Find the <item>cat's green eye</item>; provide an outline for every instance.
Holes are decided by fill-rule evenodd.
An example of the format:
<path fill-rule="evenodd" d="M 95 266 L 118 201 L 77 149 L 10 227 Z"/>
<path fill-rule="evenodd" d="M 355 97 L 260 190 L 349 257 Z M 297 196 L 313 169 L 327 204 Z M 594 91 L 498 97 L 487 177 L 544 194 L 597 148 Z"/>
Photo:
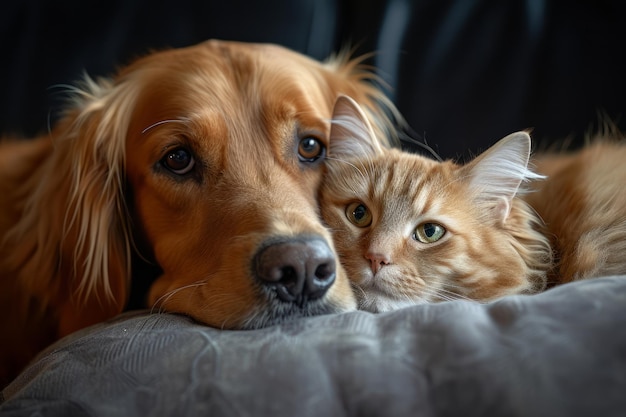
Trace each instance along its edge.
<path fill-rule="evenodd" d="M 366 227 L 370 225 L 372 221 L 372 217 L 371 213 L 367 207 L 363 203 L 359 202 L 353 202 L 346 207 L 346 216 L 350 222 L 359 227 Z"/>
<path fill-rule="evenodd" d="M 446 233 L 446 229 L 442 226 L 436 223 L 422 223 L 416 227 L 413 235 L 414 239 L 420 242 L 425 243 L 433 243 L 441 239 Z"/>

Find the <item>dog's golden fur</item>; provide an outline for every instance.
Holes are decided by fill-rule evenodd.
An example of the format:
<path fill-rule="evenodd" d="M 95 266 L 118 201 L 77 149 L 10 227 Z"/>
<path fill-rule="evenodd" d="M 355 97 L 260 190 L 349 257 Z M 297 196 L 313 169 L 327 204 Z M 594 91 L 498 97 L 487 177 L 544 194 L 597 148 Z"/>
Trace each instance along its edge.
<path fill-rule="evenodd" d="M 149 290 L 147 306 L 189 315 L 209 325 L 226 328 L 255 328 L 277 323 L 287 318 L 355 309 L 355 301 L 343 271 L 338 264 L 335 283 L 322 298 L 304 303 L 286 303 L 254 279 L 252 256 L 270 239 L 311 235 L 332 245 L 331 237 L 318 219 L 317 194 L 323 170 L 323 154 L 307 153 L 321 151 L 329 144 L 330 120 L 335 100 L 341 93 L 352 97 L 363 106 L 382 139 L 394 129 L 388 115 L 396 112 L 370 80 L 371 76 L 355 62 L 338 56 L 323 64 L 278 46 L 209 41 L 196 46 L 153 53 L 122 69 L 113 79 L 87 80 L 75 89 L 71 106 L 50 133 L 32 140 L 5 140 L 0 145 L 0 304 L 2 339 L 0 346 L 0 380 L 12 377 L 37 351 L 59 337 L 122 312 L 128 299 L 132 258 L 143 259 L 161 271 Z M 193 162 L 174 173 L 179 159 Z M 301 139 L 313 138 L 300 149 Z"/>

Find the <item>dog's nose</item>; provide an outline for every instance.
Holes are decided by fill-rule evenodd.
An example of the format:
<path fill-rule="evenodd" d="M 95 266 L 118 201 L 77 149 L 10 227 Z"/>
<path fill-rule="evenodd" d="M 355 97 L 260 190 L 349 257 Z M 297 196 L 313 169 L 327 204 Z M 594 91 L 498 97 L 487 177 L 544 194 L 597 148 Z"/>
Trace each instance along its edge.
<path fill-rule="evenodd" d="M 335 257 L 332 251 L 324 240 L 320 238 L 290 238 L 288 239 L 275 241 L 263 247 L 255 256 L 255 265 L 257 277 L 266 285 L 274 287 L 280 299 L 287 302 L 294 302 L 302 306 L 307 300 L 316 299 L 322 297 L 335 281 L 336 269 Z"/>

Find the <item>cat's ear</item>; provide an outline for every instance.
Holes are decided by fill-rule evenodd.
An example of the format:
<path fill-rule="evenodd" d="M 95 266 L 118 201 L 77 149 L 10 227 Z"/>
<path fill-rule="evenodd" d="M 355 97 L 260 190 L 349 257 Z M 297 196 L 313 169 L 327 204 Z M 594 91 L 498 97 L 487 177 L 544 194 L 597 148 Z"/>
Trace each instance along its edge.
<path fill-rule="evenodd" d="M 329 159 L 333 160 L 344 160 L 348 158 L 357 158 L 377 155 L 383 153 L 382 146 L 376 136 L 366 115 L 359 105 L 352 98 L 342 95 L 336 99 L 331 122 L 329 154 Z"/>
<path fill-rule="evenodd" d="M 528 133 L 522 131 L 506 136 L 463 168 L 465 170 L 470 170 L 466 174 L 469 179 L 469 187 L 476 201 L 488 210 L 484 211 L 493 217 L 498 222 L 504 223 L 508 217 L 513 199 L 518 192 L 523 181 L 545 178 L 533 172 L 528 168 L 531 149 L 531 139 Z"/>

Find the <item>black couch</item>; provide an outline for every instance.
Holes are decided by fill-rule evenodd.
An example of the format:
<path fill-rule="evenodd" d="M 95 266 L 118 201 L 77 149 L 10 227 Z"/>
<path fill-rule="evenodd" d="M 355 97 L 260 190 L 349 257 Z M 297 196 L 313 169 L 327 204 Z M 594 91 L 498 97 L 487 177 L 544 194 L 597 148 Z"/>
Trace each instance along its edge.
<path fill-rule="evenodd" d="M 55 118 L 63 101 L 63 85 L 76 81 L 85 71 L 93 76 L 108 75 L 137 56 L 154 49 L 185 46 L 210 38 L 279 43 L 322 60 L 345 45 L 356 45 L 356 54 L 378 52 L 372 61 L 390 87 L 389 92 L 411 127 L 409 137 L 425 141 L 446 158 L 476 153 L 512 131 L 533 127 L 535 141 L 547 144 L 566 138 L 579 145 L 586 133 L 598 128 L 600 117 L 608 117 L 624 129 L 626 82 L 623 73 L 626 62 L 626 3 L 618 1 L 602 0 L 571 2 L 555 0 L 498 1 L 494 0 L 419 1 L 405 0 L 275 0 L 264 2 L 240 0 L 202 2 L 189 0 L 155 2 L 138 0 L 101 2 L 88 6 L 78 1 L 51 2 L 30 0 L 25 2 L 4 2 L 0 9 L 0 56 L 4 57 L 0 70 L 0 132 L 14 132 L 32 135 L 44 129 Z"/>

